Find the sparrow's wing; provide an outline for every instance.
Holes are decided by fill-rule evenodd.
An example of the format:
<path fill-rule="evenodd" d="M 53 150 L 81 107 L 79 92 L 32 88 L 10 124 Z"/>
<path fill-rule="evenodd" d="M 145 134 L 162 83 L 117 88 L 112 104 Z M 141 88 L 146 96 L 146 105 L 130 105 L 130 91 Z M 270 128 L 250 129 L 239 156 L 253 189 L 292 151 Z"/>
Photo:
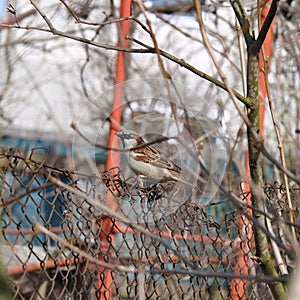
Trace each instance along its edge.
<path fill-rule="evenodd" d="M 181 168 L 175 164 L 175 163 L 168 159 L 165 155 L 161 153 L 156 149 L 150 146 L 144 146 L 146 147 L 139 148 L 135 150 L 135 156 L 136 160 L 141 161 L 145 163 L 149 163 L 156 167 L 162 168 L 174 171 L 179 173 L 181 172 Z"/>

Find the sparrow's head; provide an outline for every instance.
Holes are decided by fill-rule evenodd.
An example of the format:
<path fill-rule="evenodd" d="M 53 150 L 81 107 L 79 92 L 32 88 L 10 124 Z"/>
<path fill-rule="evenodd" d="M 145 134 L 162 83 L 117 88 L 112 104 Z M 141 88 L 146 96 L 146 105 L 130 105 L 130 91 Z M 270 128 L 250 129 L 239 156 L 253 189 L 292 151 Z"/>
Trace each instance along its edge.
<path fill-rule="evenodd" d="M 128 132 L 120 131 L 115 134 L 121 139 L 121 140 L 123 147 L 126 148 L 134 147 L 138 143 L 139 139 L 143 139 L 140 136 L 135 133 L 131 132 Z"/>

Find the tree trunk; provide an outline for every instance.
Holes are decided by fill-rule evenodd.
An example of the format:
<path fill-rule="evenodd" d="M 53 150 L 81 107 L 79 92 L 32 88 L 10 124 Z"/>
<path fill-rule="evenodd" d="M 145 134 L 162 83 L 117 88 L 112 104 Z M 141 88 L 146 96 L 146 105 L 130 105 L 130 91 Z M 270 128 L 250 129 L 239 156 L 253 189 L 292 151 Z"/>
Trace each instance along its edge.
<path fill-rule="evenodd" d="M 249 163 L 251 178 L 251 195 L 252 205 L 264 212 L 263 184 L 262 171 L 262 156 L 260 151 L 256 146 L 257 142 L 251 131 L 251 127 L 247 129 L 249 159 Z M 259 134 L 260 126 L 260 119 L 259 115 L 260 107 L 260 103 L 258 95 L 258 55 L 249 53 L 248 56 L 248 63 L 247 67 L 248 79 L 247 85 L 248 91 L 248 97 L 251 103 L 247 108 L 247 115 L 252 124 L 254 130 Z M 274 266 L 268 246 L 268 240 L 266 234 L 254 224 L 253 228 L 256 250 L 256 255 L 265 275 L 274 277 L 278 277 L 278 274 Z M 285 291 L 281 282 L 270 282 L 269 285 L 275 299 L 284 299 Z M 253 215 L 259 224 L 263 227 L 265 227 L 265 216 L 257 211 L 253 211 Z"/>

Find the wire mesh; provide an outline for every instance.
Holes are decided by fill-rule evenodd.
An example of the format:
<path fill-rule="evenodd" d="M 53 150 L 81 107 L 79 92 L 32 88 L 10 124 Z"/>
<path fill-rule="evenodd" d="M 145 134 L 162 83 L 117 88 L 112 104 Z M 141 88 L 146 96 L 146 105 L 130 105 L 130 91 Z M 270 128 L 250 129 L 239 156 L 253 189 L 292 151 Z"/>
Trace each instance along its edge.
<path fill-rule="evenodd" d="M 227 201 L 220 197 L 209 205 L 202 207 L 194 203 L 187 201 L 177 206 L 173 212 L 166 214 L 162 211 L 149 219 L 149 215 L 155 210 L 159 211 L 162 199 L 169 193 L 165 188 L 141 188 L 136 185 L 127 184 L 118 168 L 106 171 L 98 176 L 80 176 L 67 170 L 47 165 L 43 159 L 33 159 L 34 150 L 27 158 L 16 151 L 2 149 L 1 158 L 1 186 L 2 190 L 1 207 L 2 212 L 1 223 L 2 231 L 1 250 L 3 263 L 7 269 L 16 298 L 27 299 L 230 299 L 273 299 L 266 282 L 257 279 L 261 272 L 259 264 L 252 260 L 254 251 L 251 223 Z M 109 216 L 94 205 L 95 201 L 103 205 L 108 194 L 113 195 L 118 200 L 117 216 Z M 136 209 L 137 202 L 146 204 Z M 134 215 L 134 222 L 129 222 Z"/>

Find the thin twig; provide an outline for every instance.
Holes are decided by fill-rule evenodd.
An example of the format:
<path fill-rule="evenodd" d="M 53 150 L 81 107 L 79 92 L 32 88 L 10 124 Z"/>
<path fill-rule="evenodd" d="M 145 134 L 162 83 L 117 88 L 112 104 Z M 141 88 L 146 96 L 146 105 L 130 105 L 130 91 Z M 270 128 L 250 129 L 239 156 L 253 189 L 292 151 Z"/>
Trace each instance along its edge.
<path fill-rule="evenodd" d="M 46 15 L 41 9 L 38 4 L 37 4 L 35 0 L 30 0 L 30 2 L 45 21 L 52 33 L 55 34 L 56 30 L 55 28 L 48 17 Z"/>
<path fill-rule="evenodd" d="M 129 267 L 123 266 L 117 263 L 116 264 L 108 263 L 102 260 L 100 260 L 88 254 L 84 251 L 76 246 L 75 246 L 64 239 L 60 237 L 43 226 L 39 223 L 38 223 L 34 226 L 34 230 L 36 234 L 40 233 L 41 232 L 49 236 L 72 251 L 73 251 L 79 254 L 90 262 L 113 270 L 117 270 L 123 272 L 137 272 L 137 270 L 133 267 Z"/>
<path fill-rule="evenodd" d="M 230 0 L 231 5 L 240 24 L 247 46 L 251 45 L 251 44 L 253 41 L 253 35 L 249 20 L 246 12 L 244 9 L 243 5 L 241 4 L 240 0 Z"/>
<path fill-rule="evenodd" d="M 170 244 L 169 242 L 155 234 L 151 232 L 144 227 L 136 223 L 125 216 L 115 211 L 104 204 L 98 201 L 93 200 L 84 193 L 64 183 L 58 179 L 50 175 L 47 177 L 56 185 L 87 201 L 91 205 L 96 209 L 112 218 L 113 218 L 128 225 L 134 229 L 154 239 L 159 242 L 167 248 L 172 251 L 185 263 L 190 267 L 195 268 L 195 264 L 191 261 L 184 255 Z"/>
<path fill-rule="evenodd" d="M 251 53 L 256 53 L 258 54 L 262 47 L 264 41 L 271 25 L 276 15 L 277 10 L 279 2 L 279 0 L 273 0 L 270 7 L 268 14 L 259 32 L 259 34 L 257 38 L 253 44 L 250 48 L 249 51 L 254 51 Z"/>
<path fill-rule="evenodd" d="M 74 122 L 72 122 L 71 125 L 72 129 L 78 133 L 78 135 L 90 145 L 100 149 L 109 150 L 120 152 L 126 152 L 131 151 L 155 144 L 164 142 L 165 141 L 169 141 L 167 140 L 173 139 L 177 140 L 179 138 L 175 136 L 173 137 L 168 137 L 164 136 L 157 138 L 153 141 L 144 143 L 140 145 L 134 146 L 136 147 L 126 148 L 120 148 L 112 147 L 101 144 L 95 143 L 93 142 L 80 131 Z"/>
<path fill-rule="evenodd" d="M 147 15 L 145 8 L 141 0 L 133 0 L 137 3 L 141 10 L 146 20 L 146 21 L 149 31 L 150 36 L 152 40 L 160 69 L 163 76 L 167 91 L 169 99 L 168 99 L 177 129 L 178 132 L 180 132 L 178 121 L 177 112 L 177 106 L 172 93 L 171 91 L 170 84 L 169 80 L 173 81 L 171 76 L 167 71 L 164 65 L 161 55 L 161 49 L 159 48 L 155 33 L 154 33 L 151 22 Z"/>
<path fill-rule="evenodd" d="M 268 76 L 269 71 L 268 68 L 268 58 L 265 57 L 264 51 L 263 50 L 264 66 L 264 70 L 262 70 L 264 74 L 265 78 L 265 82 L 267 95 L 272 121 L 278 144 L 278 148 L 279 150 L 281 163 L 284 168 L 286 168 L 286 163 L 284 149 L 280 132 L 277 122 L 273 105 L 272 97 L 271 96 L 269 83 Z M 286 196 L 288 204 L 290 221 L 294 224 L 295 219 L 293 206 L 291 200 L 290 190 L 289 188 L 288 177 L 286 173 L 283 173 L 283 177 L 286 191 Z M 297 244 L 296 232 L 294 227 L 291 227 L 291 230 L 294 241 L 293 240 L 294 244 Z"/>
<path fill-rule="evenodd" d="M 253 127 L 247 116 L 240 105 L 239 106 L 238 100 L 234 92 L 229 83 L 227 78 L 221 68 L 217 60 L 213 50 L 207 36 L 202 16 L 202 10 L 199 1 L 195 0 L 194 1 L 196 9 L 197 17 L 197 18 L 199 25 L 200 30 L 203 40 L 203 42 L 214 64 L 217 69 L 218 73 L 222 79 L 223 82 L 235 106 L 243 120 L 247 126 L 247 127 L 251 128 Z M 249 99 L 246 104 L 250 104 Z"/>

